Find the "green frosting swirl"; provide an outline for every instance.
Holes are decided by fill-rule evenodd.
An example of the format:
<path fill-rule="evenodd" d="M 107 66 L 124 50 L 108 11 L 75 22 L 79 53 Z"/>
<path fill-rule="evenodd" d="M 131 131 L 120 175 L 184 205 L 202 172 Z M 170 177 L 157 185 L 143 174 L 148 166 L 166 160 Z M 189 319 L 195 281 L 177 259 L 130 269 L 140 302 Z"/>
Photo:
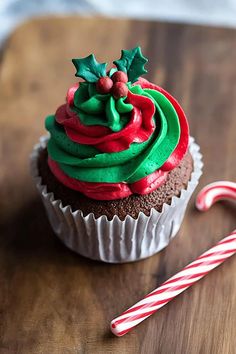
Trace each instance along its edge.
<path fill-rule="evenodd" d="M 180 129 L 178 116 L 171 102 L 161 93 L 155 90 L 149 89 L 143 89 L 138 85 L 129 87 L 132 93 L 149 97 L 155 103 L 156 111 L 153 118 L 157 127 L 148 140 L 142 143 L 132 143 L 128 149 L 123 151 L 111 153 L 103 153 L 92 146 L 84 145 L 73 142 L 67 137 L 63 127 L 56 123 L 54 115 L 47 117 L 45 125 L 51 136 L 48 145 L 48 152 L 51 158 L 58 163 L 60 168 L 69 176 L 82 181 L 115 183 L 122 182 L 133 183 L 154 172 L 162 166 L 174 150 L 178 143 L 180 135 Z M 110 128 L 114 131 L 119 131 L 127 122 L 129 118 L 128 112 L 132 109 L 132 105 L 126 104 L 122 98 L 114 102 L 109 95 L 104 95 L 94 94 L 92 85 L 84 84 L 75 94 L 74 100 L 75 108 L 79 115 L 82 123 L 89 125 L 97 124 L 106 126 Z"/>
<path fill-rule="evenodd" d="M 132 104 L 126 103 L 124 102 L 126 97 L 119 98 L 118 100 L 115 100 L 111 94 L 99 94 L 97 93 L 95 84 L 85 82 L 80 84 L 79 89 L 75 92 L 74 99 L 74 106 L 73 110 L 79 115 L 81 122 L 85 125 L 102 125 L 108 127 L 115 132 L 122 130 L 127 123 L 129 119 L 128 113 L 132 111 L 133 107 Z"/>

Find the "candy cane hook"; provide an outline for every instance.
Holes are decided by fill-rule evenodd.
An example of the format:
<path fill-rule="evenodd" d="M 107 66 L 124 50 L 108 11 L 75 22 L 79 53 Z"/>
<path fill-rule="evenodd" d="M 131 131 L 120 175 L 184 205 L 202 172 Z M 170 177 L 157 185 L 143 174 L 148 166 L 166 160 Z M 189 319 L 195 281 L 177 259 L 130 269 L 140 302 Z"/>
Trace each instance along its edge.
<path fill-rule="evenodd" d="M 118 317 L 111 321 L 111 331 L 117 336 L 121 336 L 129 332 L 134 327 L 154 313 L 196 282 L 202 278 L 212 270 L 222 263 L 231 256 L 236 253 L 236 229 L 231 234 L 222 240 L 214 247 L 204 253 L 178 273 L 165 282 L 159 287 L 147 295 L 140 301 L 127 310 Z M 220 181 L 208 185 L 201 191 L 197 197 L 196 204 L 197 208 L 204 211 L 210 208 L 213 203 L 221 199 L 230 198 L 228 199 L 236 200 L 236 183 L 224 181 Z"/>
<path fill-rule="evenodd" d="M 229 199 L 236 200 L 236 183 L 232 182 L 224 181 L 220 181 L 209 184 L 201 190 L 196 199 L 196 205 L 197 209 L 201 211 L 205 211 L 209 209 L 212 205 L 213 204 L 219 200 L 225 199 Z"/>

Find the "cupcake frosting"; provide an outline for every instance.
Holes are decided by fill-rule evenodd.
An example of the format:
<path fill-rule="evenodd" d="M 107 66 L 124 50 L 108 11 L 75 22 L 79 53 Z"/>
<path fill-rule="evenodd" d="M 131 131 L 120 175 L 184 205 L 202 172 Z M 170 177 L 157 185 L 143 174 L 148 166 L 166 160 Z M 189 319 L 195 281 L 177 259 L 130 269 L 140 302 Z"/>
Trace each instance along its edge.
<path fill-rule="evenodd" d="M 66 103 L 58 108 L 55 114 L 47 117 L 45 122 L 46 128 L 50 133 L 50 138 L 48 144 L 48 163 L 52 172 L 60 182 L 73 189 L 81 192 L 91 198 L 101 200 L 109 200 L 123 198 L 135 193 L 142 194 L 150 193 L 164 183 L 170 170 L 176 167 L 181 161 L 188 147 L 189 134 L 187 121 L 184 113 L 177 101 L 167 91 L 139 77 L 146 72 L 144 66 L 147 61 L 138 47 L 128 51 L 123 51 L 120 59 L 114 62 L 115 67 L 108 72 L 106 68 L 107 64 L 99 64 L 93 55 L 80 59 L 72 59 L 76 69 L 76 76 L 80 77 L 85 80 L 77 83 L 68 90 Z"/>

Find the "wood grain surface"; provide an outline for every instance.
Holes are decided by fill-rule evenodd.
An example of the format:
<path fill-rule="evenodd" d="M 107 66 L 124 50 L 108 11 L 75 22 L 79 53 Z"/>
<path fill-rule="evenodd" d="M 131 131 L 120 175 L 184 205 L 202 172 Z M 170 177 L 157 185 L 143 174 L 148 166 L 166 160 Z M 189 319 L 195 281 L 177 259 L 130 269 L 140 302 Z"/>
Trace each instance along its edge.
<path fill-rule="evenodd" d="M 0 68 L 0 160 L 0 221 L 1 225 L 0 256 L 0 354 L 35 354 L 105 353 L 132 354 L 142 353 L 153 354 L 236 354 L 236 256 L 232 258 L 148 319 L 123 338 L 115 338 L 109 331 L 110 320 L 180 269 L 234 228 L 236 211 L 235 205 L 229 202 L 219 203 L 204 215 L 194 210 L 194 197 L 191 201 L 179 234 L 165 250 L 149 259 L 132 264 L 108 265 L 90 261 L 67 250 L 53 234 L 28 171 L 28 156 L 33 145 L 44 131 L 44 118 L 63 102 L 68 86 L 74 82 L 74 68 L 70 61 L 72 57 L 86 56 L 93 51 L 100 61 L 111 61 L 119 56 L 121 48 L 128 48 L 140 44 L 149 60 L 148 78 L 162 86 L 176 96 L 186 111 L 190 123 L 191 133 L 201 145 L 205 166 L 199 188 L 211 181 L 222 179 L 235 180 L 236 172 L 236 34 L 234 30 L 128 20 L 84 19 L 75 17 L 58 19 L 48 18 L 28 22 L 17 29 L 7 42 L 2 53 Z"/>

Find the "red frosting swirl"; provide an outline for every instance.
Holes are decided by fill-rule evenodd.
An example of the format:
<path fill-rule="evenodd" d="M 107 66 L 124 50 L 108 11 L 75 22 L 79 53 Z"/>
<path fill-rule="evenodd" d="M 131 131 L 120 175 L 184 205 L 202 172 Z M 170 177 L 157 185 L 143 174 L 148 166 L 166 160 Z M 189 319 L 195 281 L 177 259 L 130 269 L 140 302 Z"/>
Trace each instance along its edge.
<path fill-rule="evenodd" d="M 155 128 L 155 124 L 153 120 L 153 116 L 155 112 L 155 106 L 150 98 L 143 96 L 134 94 L 129 91 L 126 102 L 133 105 L 133 109 L 131 113 L 131 118 L 128 124 L 121 131 L 115 132 L 104 126 L 93 125 L 91 126 L 82 124 L 78 116 L 70 107 L 73 103 L 72 95 L 75 90 L 75 86 L 73 86 L 67 95 L 68 103 L 59 107 L 56 112 L 56 121 L 60 124 L 64 126 L 67 136 L 74 142 L 87 145 L 92 145 L 102 152 L 117 152 L 128 149 L 131 143 L 136 142 L 141 143 L 149 139 Z"/>
<path fill-rule="evenodd" d="M 134 107 L 130 121 L 124 129 L 120 132 L 112 132 L 109 128 L 102 126 L 86 126 L 81 123 L 76 114 L 69 108 L 73 103 L 73 95 L 78 86 L 75 86 L 68 92 L 67 99 L 68 104 L 59 107 L 56 113 L 56 119 L 58 123 L 63 125 L 68 136 L 72 140 L 77 143 L 93 145 L 101 151 L 106 152 L 117 152 L 126 149 L 134 142 L 142 142 L 148 139 L 155 128 L 152 118 L 155 110 L 153 103 L 149 98 L 128 92 L 127 102 L 131 103 Z M 147 88 L 157 90 L 167 97 L 174 107 L 178 115 L 181 130 L 179 142 L 171 155 L 161 168 L 153 173 L 132 184 L 122 183 L 97 183 L 80 181 L 66 175 L 60 168 L 58 164 L 49 157 L 48 163 L 51 170 L 58 180 L 71 189 L 81 192 L 92 199 L 105 200 L 112 200 L 126 197 L 134 193 L 143 194 L 147 194 L 153 191 L 162 185 L 165 181 L 169 171 L 177 167 L 187 151 L 188 145 L 189 130 L 187 120 L 184 112 L 177 101 L 166 91 L 162 88 L 144 79 L 140 78 L 135 84 L 139 85 L 143 88 Z"/>
<path fill-rule="evenodd" d="M 188 148 L 189 138 L 189 128 L 188 124 L 187 119 L 183 110 L 176 99 L 172 96 L 166 91 L 162 88 L 156 85 L 151 83 L 145 79 L 141 78 L 134 84 L 139 85 L 143 88 L 147 88 L 156 90 L 160 92 L 167 97 L 172 104 L 176 111 L 177 112 L 181 129 L 179 142 L 177 146 L 166 162 L 165 162 L 161 168 L 161 170 L 165 171 L 169 171 L 173 169 L 178 166 L 180 162 L 183 158 Z"/>
<path fill-rule="evenodd" d="M 93 199 L 104 200 L 111 200 L 124 198 L 130 195 L 135 193 L 140 194 L 146 194 L 150 193 L 156 189 L 164 183 L 169 172 L 158 170 L 142 179 L 136 182 L 131 184 L 123 183 L 97 183 L 80 181 L 76 179 L 70 177 L 65 174 L 60 168 L 56 162 L 49 157 L 48 160 L 48 164 L 52 172 L 57 179 L 63 184 L 71 189 L 81 192 L 88 197 Z"/>

